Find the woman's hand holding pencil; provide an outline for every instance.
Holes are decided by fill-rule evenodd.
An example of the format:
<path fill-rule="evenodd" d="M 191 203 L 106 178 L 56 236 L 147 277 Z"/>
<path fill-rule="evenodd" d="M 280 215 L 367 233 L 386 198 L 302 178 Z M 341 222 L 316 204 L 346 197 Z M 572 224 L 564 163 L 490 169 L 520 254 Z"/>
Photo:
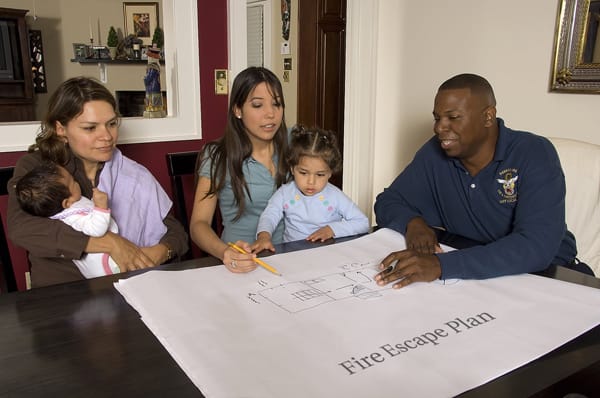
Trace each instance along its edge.
<path fill-rule="evenodd" d="M 229 243 L 223 255 L 223 263 L 228 270 L 234 273 L 246 273 L 255 270 L 258 265 L 254 260 L 256 254 L 250 252 L 246 252 L 245 249 L 250 249 L 249 244 L 243 241 L 236 241 L 235 246 L 239 249 L 233 248 L 234 243 Z"/>
<path fill-rule="evenodd" d="M 245 271 L 236 271 L 239 272 L 247 272 L 255 268 L 257 264 L 272 273 L 276 275 L 281 276 L 281 274 L 274 268 L 262 260 L 257 258 L 255 253 L 249 253 L 237 244 L 229 242 L 228 246 L 239 253 L 247 256 L 249 255 L 252 257 L 250 258 L 254 263 L 254 267 Z M 240 264 L 237 262 L 240 260 L 233 259 L 230 264 L 231 269 L 227 267 L 234 272 L 231 268 L 235 270 L 237 270 Z"/>

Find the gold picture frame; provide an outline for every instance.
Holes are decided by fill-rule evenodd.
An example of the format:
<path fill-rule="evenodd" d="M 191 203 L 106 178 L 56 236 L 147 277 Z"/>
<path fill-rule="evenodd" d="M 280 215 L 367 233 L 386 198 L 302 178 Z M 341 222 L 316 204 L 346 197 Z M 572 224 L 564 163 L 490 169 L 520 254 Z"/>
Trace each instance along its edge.
<path fill-rule="evenodd" d="M 151 46 L 154 32 L 159 23 L 159 11 L 158 2 L 123 2 L 124 27 L 125 36 L 132 34 L 141 39 L 144 45 Z"/>
<path fill-rule="evenodd" d="M 585 93 L 595 93 L 600 94 L 600 60 L 595 52 L 600 52 L 600 28 L 598 23 L 600 15 L 600 2 L 587 0 L 560 0 L 555 35 L 554 56 L 550 90 L 558 92 Z"/>

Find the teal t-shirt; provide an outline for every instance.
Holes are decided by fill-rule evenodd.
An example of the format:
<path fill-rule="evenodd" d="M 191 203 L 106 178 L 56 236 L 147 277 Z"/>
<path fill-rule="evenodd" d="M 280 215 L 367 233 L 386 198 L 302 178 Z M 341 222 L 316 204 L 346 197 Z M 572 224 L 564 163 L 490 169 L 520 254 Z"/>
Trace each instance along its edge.
<path fill-rule="evenodd" d="M 219 207 L 222 215 L 223 231 L 220 239 L 226 242 L 235 242 L 240 239 L 252 244 L 256 239 L 256 234 L 259 217 L 267 205 L 268 201 L 276 190 L 275 180 L 266 167 L 251 157 L 244 161 L 243 171 L 250 193 L 252 201 L 245 192 L 245 211 L 238 220 L 234 221 L 238 209 L 235 203 L 230 177 L 228 172 L 225 183 L 219 195 Z M 199 175 L 210 179 L 210 171 L 211 159 L 205 158 L 200 167 Z M 272 242 L 275 244 L 283 242 L 283 222 L 280 222 L 272 236 Z M 277 164 L 277 155 L 273 156 L 273 162 Z"/>

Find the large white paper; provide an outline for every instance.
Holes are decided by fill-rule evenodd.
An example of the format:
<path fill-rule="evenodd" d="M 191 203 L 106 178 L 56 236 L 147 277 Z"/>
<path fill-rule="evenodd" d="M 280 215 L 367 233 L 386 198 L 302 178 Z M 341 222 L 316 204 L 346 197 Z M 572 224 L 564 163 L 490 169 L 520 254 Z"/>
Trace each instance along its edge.
<path fill-rule="evenodd" d="M 384 229 L 351 241 L 302 251 L 271 256 L 264 259 L 282 273 L 281 278 L 261 268 L 247 274 L 232 274 L 222 266 L 181 271 L 152 271 L 114 284 L 194 383 L 206 397 L 389 397 L 408 396 L 441 397 L 453 396 L 482 384 L 537 358 L 590 329 L 600 322 L 600 290 L 527 274 L 479 281 L 463 280 L 413 284 L 400 290 L 378 287 L 372 280 L 378 264 L 389 252 L 405 248 L 403 235 Z"/>

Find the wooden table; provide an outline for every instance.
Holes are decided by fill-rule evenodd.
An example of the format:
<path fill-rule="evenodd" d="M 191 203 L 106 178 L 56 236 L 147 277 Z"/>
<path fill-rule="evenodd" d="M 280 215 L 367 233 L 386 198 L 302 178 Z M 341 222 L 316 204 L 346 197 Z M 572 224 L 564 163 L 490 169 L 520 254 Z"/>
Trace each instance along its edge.
<path fill-rule="evenodd" d="M 85 396 L 153 397 L 158 396 L 181 397 L 202 397 L 201 393 L 189 379 L 114 287 L 113 282 L 125 276 L 121 274 L 27 291 L 0 295 L 0 396 L 22 397 L 35 396 L 62 397 Z M 567 392 L 600 391 L 600 325 L 543 357 L 473 390 L 463 393 L 460 397 L 519 397 L 524 396 L 549 397 L 562 396 Z M 600 280 L 560 267 L 546 271 L 546 276 L 600 288 Z M 177 270 L 217 265 L 221 262 L 211 256 L 163 266 L 157 268 Z M 303 242 L 295 242 L 278 246 L 278 252 L 292 251 L 316 245 Z M 460 242 L 446 239 L 447 243 L 461 248 Z M 587 381 L 587 386 L 580 380 Z"/>

